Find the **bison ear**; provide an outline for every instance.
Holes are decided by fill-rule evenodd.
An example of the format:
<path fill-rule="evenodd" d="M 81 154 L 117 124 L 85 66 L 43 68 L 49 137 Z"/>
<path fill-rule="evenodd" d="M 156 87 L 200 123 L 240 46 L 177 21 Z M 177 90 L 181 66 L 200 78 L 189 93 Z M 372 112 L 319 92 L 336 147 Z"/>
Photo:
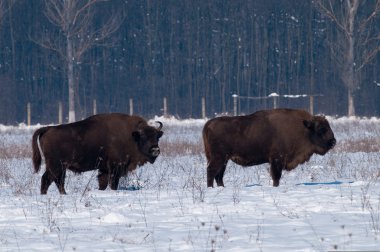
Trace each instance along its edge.
<path fill-rule="evenodd" d="M 132 136 L 135 141 L 138 142 L 140 139 L 140 133 L 138 131 L 134 131 L 133 133 L 132 131 Z"/>
<path fill-rule="evenodd" d="M 313 130 L 314 128 L 314 122 L 312 121 L 304 120 L 303 123 L 306 128 L 310 130 Z"/>

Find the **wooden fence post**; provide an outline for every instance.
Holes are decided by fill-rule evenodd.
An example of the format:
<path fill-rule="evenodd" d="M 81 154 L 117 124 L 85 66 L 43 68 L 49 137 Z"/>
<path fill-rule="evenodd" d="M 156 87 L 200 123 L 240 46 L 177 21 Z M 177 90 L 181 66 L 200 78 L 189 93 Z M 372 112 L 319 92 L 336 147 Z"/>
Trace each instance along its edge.
<path fill-rule="evenodd" d="M 27 104 L 27 125 L 30 126 L 31 124 L 31 104 L 29 101 Z"/>
<path fill-rule="evenodd" d="M 310 95 L 309 99 L 310 97 L 309 104 L 309 110 L 310 114 L 312 114 L 313 116 L 314 112 L 314 96 L 312 95 Z"/>
<path fill-rule="evenodd" d="M 277 102 L 278 104 L 278 99 L 280 95 L 276 93 L 272 93 L 267 96 L 273 98 L 273 109 L 276 109 L 278 105 Z"/>
<path fill-rule="evenodd" d="M 129 100 L 129 114 L 132 115 L 133 115 L 133 111 L 134 113 L 133 108 L 133 100 L 131 97 Z"/>
<path fill-rule="evenodd" d="M 274 96 L 273 99 L 273 108 L 276 109 L 278 105 L 277 104 L 277 96 Z"/>
<path fill-rule="evenodd" d="M 63 115 L 62 102 L 58 102 L 58 124 L 62 124 L 63 122 Z"/>
<path fill-rule="evenodd" d="M 205 97 L 202 97 L 202 118 L 205 119 L 206 117 L 206 108 Z"/>
<path fill-rule="evenodd" d="M 236 116 L 237 116 L 238 112 L 237 111 L 237 103 L 238 95 L 236 94 L 234 94 L 232 95 L 233 99 L 233 115 Z"/>
<path fill-rule="evenodd" d="M 97 113 L 97 103 L 96 99 L 93 99 L 93 115 L 96 115 Z"/>
<path fill-rule="evenodd" d="M 167 117 L 168 113 L 167 108 L 167 99 L 165 96 L 163 99 L 163 116 L 166 117 Z"/>

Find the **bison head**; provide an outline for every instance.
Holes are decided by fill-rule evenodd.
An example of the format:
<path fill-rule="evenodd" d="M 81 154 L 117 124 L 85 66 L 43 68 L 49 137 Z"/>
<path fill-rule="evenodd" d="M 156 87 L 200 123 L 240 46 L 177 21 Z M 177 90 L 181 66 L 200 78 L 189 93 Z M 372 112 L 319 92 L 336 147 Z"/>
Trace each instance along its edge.
<path fill-rule="evenodd" d="M 132 132 L 132 135 L 137 144 L 139 150 L 143 155 L 147 157 L 150 163 L 154 163 L 154 162 L 160 153 L 160 149 L 158 145 L 159 139 L 163 134 L 162 130 L 161 132 L 162 127 L 162 123 L 161 122 L 157 122 L 159 125 L 158 129 L 147 125 L 139 126 L 139 130 Z"/>
<path fill-rule="evenodd" d="M 336 140 L 328 122 L 325 117 L 321 116 L 313 116 L 312 120 L 308 121 L 309 120 L 304 120 L 303 122 L 305 126 L 309 131 L 310 141 L 311 139 L 312 144 L 316 146 L 316 153 L 323 155 L 325 154 L 336 145 Z"/>

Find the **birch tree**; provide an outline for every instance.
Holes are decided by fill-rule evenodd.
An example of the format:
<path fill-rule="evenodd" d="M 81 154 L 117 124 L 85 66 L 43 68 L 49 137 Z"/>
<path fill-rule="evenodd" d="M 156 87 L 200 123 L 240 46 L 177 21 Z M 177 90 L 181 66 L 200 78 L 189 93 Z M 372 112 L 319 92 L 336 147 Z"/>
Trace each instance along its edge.
<path fill-rule="evenodd" d="M 66 70 L 68 93 L 69 114 L 68 119 L 70 123 L 76 120 L 75 110 L 76 93 L 75 91 L 78 84 L 75 77 L 77 71 L 76 67 L 81 61 L 85 53 L 91 48 L 95 46 L 102 45 L 110 35 L 117 31 L 122 22 L 122 13 L 117 13 L 111 16 L 101 26 L 96 26 L 94 21 L 95 7 L 99 2 L 105 2 L 108 0 L 84 0 L 80 1 L 74 0 L 45 0 L 45 8 L 44 13 L 50 22 L 59 29 L 58 37 L 54 32 L 46 30 L 36 33 L 38 37 L 32 35 L 31 39 L 41 46 L 55 51 L 59 53 L 65 64 Z"/>
<path fill-rule="evenodd" d="M 375 27 L 379 25 L 380 0 L 343 0 L 339 1 L 331 0 L 314 0 L 317 10 L 332 20 L 338 32 L 336 37 L 336 41 L 331 41 L 330 47 L 337 63 L 341 78 L 347 89 L 348 109 L 348 116 L 355 116 L 355 111 L 354 92 L 360 87 L 359 78 L 358 78 L 360 70 L 372 61 L 380 50 L 380 33 L 375 33 Z M 359 15 L 361 9 L 366 10 L 370 9 L 370 11 L 364 12 Z"/>

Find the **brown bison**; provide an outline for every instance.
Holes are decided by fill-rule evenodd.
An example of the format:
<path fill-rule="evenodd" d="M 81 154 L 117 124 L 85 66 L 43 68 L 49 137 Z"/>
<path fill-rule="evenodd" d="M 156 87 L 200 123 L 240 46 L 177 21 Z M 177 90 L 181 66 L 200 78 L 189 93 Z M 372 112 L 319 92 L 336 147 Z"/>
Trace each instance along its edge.
<path fill-rule="evenodd" d="M 224 186 L 223 179 L 224 174 L 228 160 L 231 160 L 236 163 L 243 166 L 249 166 L 270 163 L 270 172 L 273 182 L 273 186 L 278 186 L 283 169 L 289 171 L 301 164 L 309 160 L 312 154 L 316 153 L 321 155 L 325 154 L 336 145 L 336 140 L 327 120 L 322 116 L 313 116 L 306 111 L 293 109 L 275 109 L 273 110 L 262 110 L 247 116 L 225 117 L 220 117 L 209 120 L 205 125 L 203 129 L 203 138 L 206 156 L 208 161 L 207 172 L 207 187 L 213 187 L 214 178 L 218 186 Z"/>
<path fill-rule="evenodd" d="M 55 182 L 61 194 L 65 194 L 64 183 L 65 181 L 66 169 L 79 173 L 98 169 L 98 181 L 100 190 L 106 190 L 108 183 L 112 189 L 117 190 L 120 176 L 126 176 L 128 172 L 133 170 L 147 162 L 154 163 L 160 152 L 158 144 L 159 138 L 163 135 L 161 121 L 158 128 L 156 128 L 148 125 L 144 119 L 138 116 L 131 116 L 123 114 L 114 113 L 112 114 L 103 114 L 95 115 L 81 121 L 63 125 L 43 127 L 35 131 L 32 139 L 33 161 L 35 172 L 39 172 L 42 159 L 45 159 L 46 166 L 46 170 L 41 179 L 41 194 L 46 194 L 48 189 L 52 182 Z"/>

